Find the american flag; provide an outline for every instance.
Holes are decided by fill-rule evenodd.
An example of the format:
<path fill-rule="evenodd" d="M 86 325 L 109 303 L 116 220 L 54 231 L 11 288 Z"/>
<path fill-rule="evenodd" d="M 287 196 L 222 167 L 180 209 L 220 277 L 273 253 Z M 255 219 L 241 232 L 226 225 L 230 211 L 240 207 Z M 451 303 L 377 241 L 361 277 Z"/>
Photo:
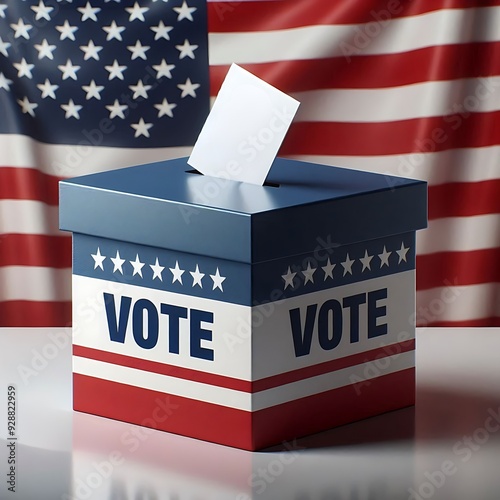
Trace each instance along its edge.
<path fill-rule="evenodd" d="M 500 204 L 498 194 L 500 187 L 500 2 L 484 0 L 359 0 L 350 3 L 325 0 L 199 1 L 192 0 L 146 1 L 13 1 L 0 4 L 0 325 L 65 325 L 70 323 L 71 248 L 69 238 L 57 231 L 57 181 L 61 178 L 188 154 L 201 125 L 229 67 L 234 62 L 302 102 L 279 156 L 422 179 L 429 182 L 429 229 L 418 233 L 416 322 L 421 325 L 500 325 Z"/>

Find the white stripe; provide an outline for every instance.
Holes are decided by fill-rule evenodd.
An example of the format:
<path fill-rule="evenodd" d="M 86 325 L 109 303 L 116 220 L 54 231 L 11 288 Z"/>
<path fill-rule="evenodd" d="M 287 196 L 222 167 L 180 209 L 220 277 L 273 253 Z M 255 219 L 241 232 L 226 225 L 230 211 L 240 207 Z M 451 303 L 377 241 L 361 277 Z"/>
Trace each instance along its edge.
<path fill-rule="evenodd" d="M 467 217 L 452 217 L 433 220 L 429 222 L 428 229 L 417 232 L 417 254 L 422 255 L 448 251 L 468 251 L 492 248 L 496 248 L 500 246 L 500 217 L 497 213 L 490 215 L 482 215 Z"/>
<path fill-rule="evenodd" d="M 500 308 L 500 284 L 496 283 L 481 284 L 462 286 L 454 286 L 454 279 L 450 276 L 449 285 L 417 292 L 417 302 L 416 315 L 417 321 L 421 326 L 440 321 L 465 321 L 498 316 Z"/>
<path fill-rule="evenodd" d="M 16 300 L 39 301 L 71 301 L 71 269 L 56 269 L 44 267 L 10 266 L 0 267 L 0 301 L 12 301 Z"/>
<path fill-rule="evenodd" d="M 25 136 L 16 134 L 5 134 L 0 136 L 0 165 L 5 166 L 31 168 L 35 168 L 47 174 L 62 177 L 71 177 L 96 172 L 186 156 L 190 155 L 191 147 L 153 148 L 148 149 L 134 148 L 118 148 L 98 146 L 93 146 L 90 141 L 83 136 L 78 145 L 59 145 L 42 143 Z"/>
<path fill-rule="evenodd" d="M 294 120 L 300 122 L 355 122 L 359 123 L 396 121 L 426 117 L 443 116 L 443 130 L 456 124 L 458 119 L 444 117 L 455 113 L 486 112 L 500 110 L 500 77 L 443 81 L 434 81 L 402 86 L 377 89 L 326 89 L 292 94 L 301 104 Z"/>
<path fill-rule="evenodd" d="M 355 382 L 368 381 L 379 376 L 391 374 L 415 366 L 415 353 L 413 351 L 379 359 L 351 367 L 346 368 L 329 373 L 259 392 L 254 395 L 254 403 L 253 410 L 256 411 L 273 406 L 334 389 L 350 385 Z"/>
<path fill-rule="evenodd" d="M 413 178 L 428 181 L 430 186 L 456 182 L 477 182 L 491 180 L 500 178 L 500 146 L 495 145 L 490 147 L 454 149 L 436 152 L 419 152 L 402 155 L 356 156 L 338 156 L 296 155 L 292 157 L 296 159 L 309 162 L 344 167 L 385 174 Z M 471 169 L 471 164 L 480 167 Z M 421 144 L 422 148 L 431 146 Z"/>
<path fill-rule="evenodd" d="M 29 200 L 0 200 L 0 234 L 7 234 L 11 233 L 18 234 L 34 234 L 57 235 L 68 234 L 66 233 L 61 233 L 58 228 L 58 207 L 48 205 L 42 202 Z"/>
<path fill-rule="evenodd" d="M 225 388 L 131 368 L 77 356 L 73 356 L 73 372 L 80 374 L 155 391 L 247 411 L 255 411 L 334 389 L 350 385 L 354 383 L 397 372 L 414 366 L 414 351 L 384 358 L 313 377 L 252 394 Z"/>
<path fill-rule="evenodd" d="M 211 65 L 228 65 L 232 63 L 263 63 L 284 60 L 305 60 L 344 56 L 400 53 L 427 47 L 459 43 L 496 41 L 500 40 L 500 8 L 496 7 L 440 10 L 420 15 L 394 19 L 384 24 L 376 21 L 359 25 L 320 25 L 281 30 L 237 33 L 209 33 L 209 60 Z"/>

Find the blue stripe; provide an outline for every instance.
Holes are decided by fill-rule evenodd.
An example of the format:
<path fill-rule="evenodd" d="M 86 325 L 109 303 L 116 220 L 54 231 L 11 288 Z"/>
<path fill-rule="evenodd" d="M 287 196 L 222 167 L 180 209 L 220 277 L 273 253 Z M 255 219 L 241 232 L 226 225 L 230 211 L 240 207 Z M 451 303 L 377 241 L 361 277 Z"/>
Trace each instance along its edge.
<path fill-rule="evenodd" d="M 74 274 L 88 277 L 177 293 L 248 306 L 304 295 L 327 289 L 415 269 L 415 232 L 403 234 L 332 248 L 330 242 L 319 240 L 315 252 L 287 257 L 252 265 L 221 259 L 86 235 L 74 234 Z M 133 263 L 137 258 L 143 265 L 140 273 L 134 273 Z M 195 273 L 197 265 L 200 273 L 205 274 L 200 280 L 201 288 L 191 273 Z M 182 283 L 175 279 L 176 262 L 182 273 Z M 100 268 L 92 255 L 98 254 L 105 257 Z M 153 269 L 157 261 L 163 269 L 155 275 Z M 121 266 L 116 266 L 112 259 L 118 263 L 117 256 L 123 261 Z M 217 279 L 217 268 L 220 276 L 225 280 Z M 287 283 L 287 275 L 291 276 Z"/>

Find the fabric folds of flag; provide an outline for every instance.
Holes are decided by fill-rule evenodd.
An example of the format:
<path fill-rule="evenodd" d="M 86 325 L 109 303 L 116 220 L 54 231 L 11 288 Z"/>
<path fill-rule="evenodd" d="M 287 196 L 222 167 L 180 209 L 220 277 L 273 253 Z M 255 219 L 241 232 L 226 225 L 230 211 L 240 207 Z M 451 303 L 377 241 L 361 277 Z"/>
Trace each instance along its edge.
<path fill-rule="evenodd" d="M 58 230 L 58 183 L 59 179 L 91 172 L 178 156 L 186 153 L 194 142 L 209 111 L 209 88 L 206 5 L 204 0 L 177 1 L 169 3 L 121 1 L 120 2 L 23 1 L 0 2 L 0 326 L 50 326 L 69 325 L 71 321 L 71 239 Z"/>
<path fill-rule="evenodd" d="M 301 101 L 299 111 L 279 155 L 322 163 L 422 179 L 429 182 L 429 229 L 418 233 L 416 322 L 420 325 L 500 325 L 500 205 L 497 194 L 500 182 L 500 0 L 360 0 L 356 2 L 331 2 L 324 0 L 278 0 L 201 2 L 196 0 L 85 2 L 38 1 L 0 2 L 0 325 L 61 325 L 70 323 L 70 242 L 57 231 L 57 179 L 83 173 L 189 154 L 189 149 L 231 63 L 236 63 Z M 206 15 L 208 19 L 208 59 L 206 41 Z"/>

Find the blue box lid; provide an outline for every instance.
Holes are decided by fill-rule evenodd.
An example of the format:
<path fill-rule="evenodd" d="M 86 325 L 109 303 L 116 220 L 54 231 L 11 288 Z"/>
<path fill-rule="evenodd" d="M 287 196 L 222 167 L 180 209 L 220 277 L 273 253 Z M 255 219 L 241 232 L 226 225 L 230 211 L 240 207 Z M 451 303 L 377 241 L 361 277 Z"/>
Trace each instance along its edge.
<path fill-rule="evenodd" d="M 187 163 L 187 157 L 81 176 L 60 182 L 60 229 L 69 231 L 242 262 L 253 263 L 315 251 L 320 245 L 333 247 L 421 229 L 427 226 L 427 184 L 422 181 L 279 158 L 274 161 L 265 186 L 261 186 L 199 175 Z"/>

